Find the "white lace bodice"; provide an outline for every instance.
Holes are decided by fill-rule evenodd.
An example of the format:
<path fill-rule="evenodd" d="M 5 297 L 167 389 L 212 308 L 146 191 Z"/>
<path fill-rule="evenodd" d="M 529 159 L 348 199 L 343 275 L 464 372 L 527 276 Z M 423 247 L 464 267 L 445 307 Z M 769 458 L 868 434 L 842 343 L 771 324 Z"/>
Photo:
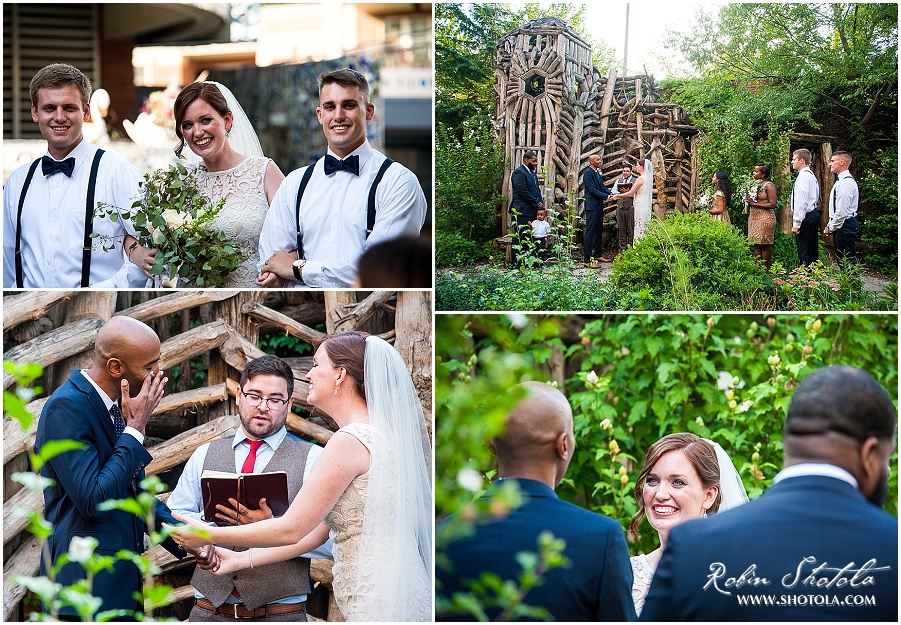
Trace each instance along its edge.
<path fill-rule="evenodd" d="M 652 581 L 655 570 L 650 564 L 645 554 L 641 554 L 630 558 L 630 562 L 632 567 L 633 577 L 632 596 L 637 616 L 640 615 Z"/>
<path fill-rule="evenodd" d="M 214 228 L 226 234 L 246 252 L 247 258 L 229 277 L 229 286 L 238 287 L 254 287 L 259 257 L 258 247 L 260 234 L 269 206 L 264 187 L 265 172 L 271 159 L 263 157 L 249 157 L 232 169 L 216 172 L 207 172 L 201 164 L 197 169 L 200 190 L 204 197 L 214 203 L 226 197 L 226 203 L 223 209 L 212 222 Z"/>

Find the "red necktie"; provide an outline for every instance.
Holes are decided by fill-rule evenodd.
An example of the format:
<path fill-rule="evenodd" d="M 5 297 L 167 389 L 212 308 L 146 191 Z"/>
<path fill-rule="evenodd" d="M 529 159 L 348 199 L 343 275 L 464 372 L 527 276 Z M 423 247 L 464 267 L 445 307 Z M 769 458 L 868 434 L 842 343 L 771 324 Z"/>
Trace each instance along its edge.
<path fill-rule="evenodd" d="M 260 440 L 248 440 L 244 440 L 249 444 L 250 448 L 249 454 L 245 460 L 241 470 L 242 473 L 252 473 L 254 469 L 257 454 L 259 447 L 266 441 Z M 232 592 L 233 597 L 239 597 L 239 594 L 236 588 Z"/>

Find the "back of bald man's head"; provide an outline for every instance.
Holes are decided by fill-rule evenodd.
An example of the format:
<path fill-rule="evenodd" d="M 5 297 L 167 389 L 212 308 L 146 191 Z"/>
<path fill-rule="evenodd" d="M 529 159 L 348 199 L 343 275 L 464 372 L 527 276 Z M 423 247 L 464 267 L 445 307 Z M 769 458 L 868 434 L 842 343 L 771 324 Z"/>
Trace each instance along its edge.
<path fill-rule="evenodd" d="M 121 358 L 127 356 L 127 351 L 138 348 L 143 348 L 150 343 L 159 345 L 159 338 L 152 328 L 142 322 L 127 316 L 116 316 L 109 319 L 99 330 L 95 342 L 95 360 L 105 361 L 111 358 Z"/>
<path fill-rule="evenodd" d="M 561 433 L 572 434 L 573 426 L 572 411 L 568 401 L 562 392 L 547 384 L 539 382 L 527 382 L 521 385 L 528 395 L 518 402 L 507 417 L 505 432 L 494 439 L 495 449 L 500 462 L 511 461 L 523 462 L 534 461 L 555 461 L 555 442 Z"/>

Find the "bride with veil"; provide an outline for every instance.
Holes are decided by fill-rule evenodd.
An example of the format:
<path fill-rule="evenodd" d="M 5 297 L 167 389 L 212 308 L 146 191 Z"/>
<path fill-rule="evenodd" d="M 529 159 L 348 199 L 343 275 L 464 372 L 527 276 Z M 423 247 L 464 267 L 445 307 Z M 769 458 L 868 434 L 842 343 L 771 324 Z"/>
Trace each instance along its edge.
<path fill-rule="evenodd" d="M 420 401 L 405 363 L 396 349 L 380 338 L 352 331 L 330 335 L 317 348 L 309 375 L 309 404 L 331 416 L 342 427 L 327 441 L 318 462 L 283 516 L 240 526 L 216 527 L 176 514 L 175 518 L 187 524 L 172 535 L 179 544 L 200 547 L 209 543 L 253 547 L 242 552 L 216 546 L 216 557 L 203 566 L 218 575 L 227 575 L 236 570 L 284 560 L 310 551 L 331 536 L 334 542 L 333 593 L 345 621 L 432 621 L 432 543 L 431 448 Z M 189 529 L 204 530 L 210 538 L 204 538 Z"/>
<path fill-rule="evenodd" d="M 634 240 L 636 241 L 643 236 L 651 217 L 652 209 L 653 183 L 653 166 L 650 160 L 646 158 L 642 161 L 639 161 L 635 168 L 643 182 L 638 189 L 634 198 Z"/>
<path fill-rule="evenodd" d="M 746 503 L 748 498 L 740 477 L 727 453 L 719 444 L 690 433 L 678 433 L 665 436 L 652 445 L 646 453 L 641 472 L 637 480 L 634 493 L 640 508 L 630 522 L 629 532 L 637 536 L 642 520 L 646 518 L 653 529 L 657 531 L 661 546 L 647 554 L 631 557 L 634 579 L 632 591 L 636 612 L 640 614 L 654 574 L 666 544 L 671 528 L 685 521 L 705 517 Z"/>
<path fill-rule="evenodd" d="M 214 205 L 225 197 L 225 206 L 212 222 L 212 227 L 224 233 L 244 251 L 246 258 L 228 277 L 229 287 L 256 287 L 259 237 L 269 206 L 284 177 L 273 161 L 263 155 L 259 140 L 246 114 L 230 90 L 218 82 L 206 81 L 189 84 L 178 94 L 173 107 L 176 133 L 181 143 L 174 149 L 177 156 L 186 159 L 190 167 L 196 167 L 201 194 Z M 149 276 L 152 259 L 133 260 Z"/>

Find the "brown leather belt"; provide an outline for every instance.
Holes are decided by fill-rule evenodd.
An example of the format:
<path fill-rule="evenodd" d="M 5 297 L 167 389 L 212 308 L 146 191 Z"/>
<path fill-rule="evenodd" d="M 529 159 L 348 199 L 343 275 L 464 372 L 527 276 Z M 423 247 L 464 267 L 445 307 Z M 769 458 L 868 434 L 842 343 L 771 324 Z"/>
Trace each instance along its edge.
<path fill-rule="evenodd" d="M 305 608 L 305 602 L 293 603 L 270 603 L 251 610 L 240 604 L 224 604 L 218 608 L 205 598 L 196 598 L 196 605 L 201 608 L 208 611 L 232 617 L 236 619 L 246 619 L 261 618 L 273 615 L 279 615 L 303 611 Z"/>

